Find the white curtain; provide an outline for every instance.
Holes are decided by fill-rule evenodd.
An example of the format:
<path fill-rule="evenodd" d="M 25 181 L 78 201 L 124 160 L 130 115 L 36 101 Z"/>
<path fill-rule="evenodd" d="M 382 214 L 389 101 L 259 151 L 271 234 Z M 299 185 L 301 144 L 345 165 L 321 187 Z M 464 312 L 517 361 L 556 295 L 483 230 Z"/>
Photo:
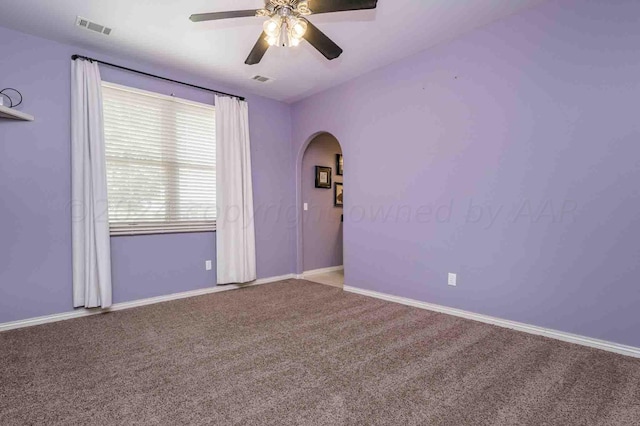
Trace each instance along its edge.
<path fill-rule="evenodd" d="M 75 60 L 72 64 L 72 113 L 71 117 L 72 171 L 72 240 L 73 262 L 73 290 L 74 306 L 90 308 L 100 307 L 105 308 L 112 305 L 112 293 L 109 226 L 108 213 L 105 150 L 101 81 L 98 65 L 89 61 Z"/>
<path fill-rule="evenodd" d="M 253 200 L 248 112 L 248 104 L 235 98 L 225 97 L 215 97 L 216 117 L 217 164 L 216 168 L 217 184 L 217 202 L 218 210 L 216 239 L 217 263 L 217 284 L 246 283 L 256 279 L 255 231 L 253 220 Z"/>

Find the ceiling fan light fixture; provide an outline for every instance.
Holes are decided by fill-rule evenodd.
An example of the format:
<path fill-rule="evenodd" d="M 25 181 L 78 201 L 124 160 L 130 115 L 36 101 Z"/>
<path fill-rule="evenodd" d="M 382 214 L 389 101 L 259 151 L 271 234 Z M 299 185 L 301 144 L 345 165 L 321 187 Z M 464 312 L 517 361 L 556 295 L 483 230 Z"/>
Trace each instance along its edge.
<path fill-rule="evenodd" d="M 270 19 L 266 21 L 263 26 L 264 31 L 268 37 L 273 37 L 278 38 L 281 32 L 281 28 L 283 24 L 282 20 L 279 16 L 275 16 Z"/>
<path fill-rule="evenodd" d="M 276 46 L 278 43 L 278 37 L 267 36 L 265 39 L 269 45 L 270 46 Z"/>
<path fill-rule="evenodd" d="M 292 18 L 290 23 L 289 25 L 291 29 L 293 37 L 298 38 L 298 39 L 302 38 L 305 34 L 307 30 L 307 23 L 304 19 Z"/>
<path fill-rule="evenodd" d="M 306 20 L 297 17 L 293 15 L 281 16 L 283 15 L 275 15 L 264 23 L 263 28 L 266 35 L 265 39 L 270 46 L 289 47 L 295 47 L 299 45 L 307 30 L 308 26 Z"/>

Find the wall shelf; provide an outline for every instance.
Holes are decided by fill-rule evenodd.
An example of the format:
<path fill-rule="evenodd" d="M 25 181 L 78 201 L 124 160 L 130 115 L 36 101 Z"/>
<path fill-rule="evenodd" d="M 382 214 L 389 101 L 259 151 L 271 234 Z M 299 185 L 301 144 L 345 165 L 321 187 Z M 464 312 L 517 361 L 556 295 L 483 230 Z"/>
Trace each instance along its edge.
<path fill-rule="evenodd" d="M 35 120 L 33 116 L 20 111 L 15 110 L 5 106 L 0 105 L 0 118 L 18 120 L 27 121 L 31 121 Z"/>

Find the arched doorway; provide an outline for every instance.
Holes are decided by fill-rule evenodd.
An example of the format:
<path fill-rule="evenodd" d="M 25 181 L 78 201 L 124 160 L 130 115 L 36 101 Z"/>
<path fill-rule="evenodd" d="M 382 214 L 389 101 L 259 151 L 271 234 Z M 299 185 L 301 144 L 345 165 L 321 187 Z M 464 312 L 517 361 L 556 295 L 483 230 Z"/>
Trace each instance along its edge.
<path fill-rule="evenodd" d="M 299 203 L 298 228 L 298 273 L 300 277 L 308 280 L 337 287 L 344 287 L 343 237 L 343 150 L 337 138 L 327 132 L 321 132 L 312 136 L 302 148 L 298 160 L 298 199 Z"/>

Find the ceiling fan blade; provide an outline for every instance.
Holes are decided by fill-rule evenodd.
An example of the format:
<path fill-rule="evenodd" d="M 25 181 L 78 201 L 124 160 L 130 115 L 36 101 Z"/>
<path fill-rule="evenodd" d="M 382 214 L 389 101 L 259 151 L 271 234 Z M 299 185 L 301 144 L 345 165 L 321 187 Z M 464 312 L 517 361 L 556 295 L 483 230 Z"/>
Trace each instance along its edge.
<path fill-rule="evenodd" d="M 344 51 L 334 42 L 315 26 L 310 22 L 307 21 L 308 26 L 304 38 L 329 60 L 337 59 Z"/>
<path fill-rule="evenodd" d="M 358 10 L 373 9 L 377 7 L 378 0 L 309 0 L 309 6 L 313 14 L 337 12 L 345 11 Z"/>
<path fill-rule="evenodd" d="M 189 19 L 194 22 L 198 22 L 216 20 L 235 18 L 256 16 L 256 10 L 243 10 L 241 11 L 217 12 L 213 13 L 209 13 L 195 14 L 191 15 Z"/>
<path fill-rule="evenodd" d="M 250 65 L 254 65 L 259 63 L 262 59 L 270 46 L 266 40 L 267 35 L 263 32 L 247 58 L 244 64 Z"/>

